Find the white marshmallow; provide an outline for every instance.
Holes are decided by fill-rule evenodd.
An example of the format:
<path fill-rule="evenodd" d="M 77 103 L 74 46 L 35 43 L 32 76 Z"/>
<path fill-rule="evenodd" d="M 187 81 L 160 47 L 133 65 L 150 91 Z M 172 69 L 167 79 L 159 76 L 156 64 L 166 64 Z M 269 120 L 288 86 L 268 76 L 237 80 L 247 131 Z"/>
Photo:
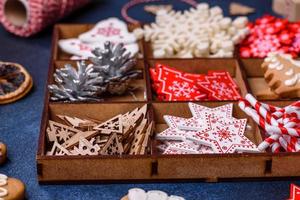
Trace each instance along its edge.
<path fill-rule="evenodd" d="M 153 53 L 153 57 L 156 58 L 164 58 L 166 54 L 165 51 L 164 51 L 160 49 L 156 50 L 154 50 Z"/>
<path fill-rule="evenodd" d="M 208 42 L 204 42 L 202 43 L 201 43 L 196 46 L 197 51 L 201 54 L 205 54 L 209 52 L 209 43 Z"/>
<path fill-rule="evenodd" d="M 226 18 L 221 19 L 219 23 L 221 28 L 224 29 L 228 29 L 230 26 L 232 22 L 231 18 L 225 17 Z"/>
<path fill-rule="evenodd" d="M 201 3 L 197 5 L 196 9 L 199 10 L 203 11 L 204 10 L 208 10 L 209 9 L 209 5 L 206 3 Z"/>
<path fill-rule="evenodd" d="M 225 41 L 221 43 L 221 50 L 222 48 L 225 52 L 229 52 L 234 50 L 234 45 L 233 41 L 228 40 L 230 41 Z"/>
<path fill-rule="evenodd" d="M 131 200 L 147 200 L 147 193 L 143 190 L 139 188 L 133 188 L 129 190 L 128 193 L 128 199 Z"/>
<path fill-rule="evenodd" d="M 170 200 L 185 200 L 185 199 L 179 196 L 172 195 L 167 199 Z"/>
<path fill-rule="evenodd" d="M 237 17 L 233 22 L 232 24 L 234 24 L 232 25 L 239 29 L 241 29 L 247 26 L 248 20 L 248 18 L 246 17 Z"/>
<path fill-rule="evenodd" d="M 211 16 L 215 16 L 218 15 L 223 14 L 223 13 L 222 9 L 218 6 L 213 6 L 215 7 L 210 8 L 210 14 Z"/>
<path fill-rule="evenodd" d="M 147 200 L 167 200 L 168 198 L 168 196 L 165 192 L 157 190 L 151 190 L 153 191 L 148 191 L 147 194 Z"/>

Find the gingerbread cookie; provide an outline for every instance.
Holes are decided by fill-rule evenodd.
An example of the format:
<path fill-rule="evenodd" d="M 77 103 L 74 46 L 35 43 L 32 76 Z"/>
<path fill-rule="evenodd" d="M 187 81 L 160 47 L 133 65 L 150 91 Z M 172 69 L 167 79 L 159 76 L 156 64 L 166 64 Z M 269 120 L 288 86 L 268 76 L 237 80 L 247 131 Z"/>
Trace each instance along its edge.
<path fill-rule="evenodd" d="M 291 55 L 285 54 L 273 53 L 269 53 L 267 57 L 262 65 L 262 69 L 264 70 L 264 75 L 265 79 L 272 91 L 281 97 L 291 98 L 300 97 L 300 62 L 293 59 Z"/>
<path fill-rule="evenodd" d="M 0 142 L 0 165 L 4 163 L 6 159 L 7 149 L 6 150 L 6 145 Z"/>
<path fill-rule="evenodd" d="M 33 85 L 31 76 L 29 74 L 25 69 L 25 68 L 18 64 L 14 63 L 4 62 L 0 62 L 0 104 L 4 104 L 13 102 L 21 98 L 27 94 L 29 92 Z"/>
<path fill-rule="evenodd" d="M 13 178 L 9 178 L 5 175 L 4 174 L 0 174 L 0 200 L 23 200 L 25 197 L 25 186 L 20 180 Z"/>

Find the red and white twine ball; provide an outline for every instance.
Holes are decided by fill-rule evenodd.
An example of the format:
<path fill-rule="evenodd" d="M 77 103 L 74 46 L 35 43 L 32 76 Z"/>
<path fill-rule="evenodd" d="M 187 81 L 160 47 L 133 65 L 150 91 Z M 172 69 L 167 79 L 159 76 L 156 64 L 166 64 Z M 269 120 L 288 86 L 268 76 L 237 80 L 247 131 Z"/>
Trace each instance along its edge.
<path fill-rule="evenodd" d="M 23 7 L 24 14 L 23 19 L 24 23 L 18 24 L 14 23 L 14 21 L 9 17 L 8 12 L 12 12 L 10 16 L 14 15 L 14 10 L 8 10 L 8 3 L 15 3 L 14 1 L 8 0 L 0 0 L 0 20 L 6 30 L 10 32 L 19 36 L 26 37 L 30 36 L 39 32 L 44 28 L 49 25 L 53 23 L 59 19 L 69 14 L 76 9 L 81 7 L 91 0 L 19 0 L 18 5 L 14 5 L 19 7 Z"/>

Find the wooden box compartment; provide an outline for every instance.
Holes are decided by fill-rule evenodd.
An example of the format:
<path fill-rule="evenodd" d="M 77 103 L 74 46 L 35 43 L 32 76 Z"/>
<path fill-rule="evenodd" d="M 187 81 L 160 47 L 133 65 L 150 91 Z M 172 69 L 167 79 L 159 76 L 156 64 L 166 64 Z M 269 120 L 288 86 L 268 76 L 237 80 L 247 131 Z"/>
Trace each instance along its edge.
<path fill-rule="evenodd" d="M 280 97 L 273 92 L 271 90 L 264 78 L 264 73 L 261 67 L 262 62 L 263 64 L 263 59 L 245 59 L 243 59 L 248 61 L 241 62 L 241 67 L 245 74 L 247 80 L 246 80 L 249 87 L 250 92 L 255 96 L 256 96 L 258 100 L 273 100 L 286 101 L 290 99 L 285 99 Z M 297 100 L 297 98 L 294 99 Z"/>
<path fill-rule="evenodd" d="M 243 69 L 244 69 L 248 84 L 249 88 L 250 89 L 252 94 L 257 97 L 258 100 L 274 100 L 280 98 L 275 94 L 273 93 L 265 80 L 264 75 L 264 73 L 261 67 L 262 63 L 263 63 L 263 59 L 250 58 L 248 59 L 241 59 L 241 64 Z"/>
<path fill-rule="evenodd" d="M 58 24 L 54 26 L 53 38 L 52 59 L 55 60 L 70 60 L 71 55 L 64 52 L 60 49 L 58 45 L 58 41 L 61 39 L 65 39 L 76 38 L 81 34 L 90 30 L 96 25 L 94 24 Z M 139 48 L 138 58 L 139 57 L 143 57 L 144 52 L 143 49 L 143 40 L 142 40 L 138 42 Z M 128 25 L 128 27 L 129 31 L 133 31 L 137 26 L 138 25 Z"/>
<path fill-rule="evenodd" d="M 111 95 L 103 96 L 104 101 L 107 102 L 130 102 L 137 101 L 135 102 L 143 101 L 147 101 L 148 96 L 150 97 L 147 92 L 148 92 L 147 87 L 147 81 L 144 63 L 144 60 L 138 58 L 137 63 L 137 64 L 135 68 L 141 70 L 141 76 L 136 79 L 131 81 L 130 86 L 136 89 L 133 90 L 133 91 L 125 93 L 124 95 Z M 67 64 L 71 64 L 74 67 L 76 67 L 76 61 L 72 61 L 70 60 L 68 61 L 53 61 L 53 63 L 50 67 L 48 84 L 52 84 L 54 83 L 54 79 L 53 74 L 55 70 L 63 67 Z M 49 99 L 49 93 L 47 96 L 48 96 Z"/>
<path fill-rule="evenodd" d="M 158 177 L 161 179 L 203 179 L 207 181 L 213 181 L 220 178 L 235 178 L 256 177 L 260 177 L 264 176 L 266 157 L 261 153 L 245 153 L 241 154 L 236 153 L 232 154 L 213 154 L 191 155 L 158 155 Z M 170 115 L 188 118 L 192 116 L 187 103 L 180 102 L 172 103 L 166 102 L 162 103 L 153 103 L 155 125 L 155 133 L 158 133 L 164 130 L 168 127 L 163 118 L 164 115 Z M 244 135 L 257 145 L 262 141 L 262 138 L 259 130 L 253 120 L 246 115 L 239 109 L 236 103 L 234 105 L 233 116 L 239 119 L 244 118 L 248 119 L 247 123 L 248 127 Z M 200 104 L 209 107 L 216 107 L 229 103 L 227 102 L 201 102 Z"/>
<path fill-rule="evenodd" d="M 156 64 L 163 64 L 184 72 L 198 74 L 206 74 L 210 70 L 221 70 L 228 71 L 233 79 L 234 79 L 237 85 L 240 89 L 240 92 L 241 96 L 246 96 L 244 95 L 248 93 L 246 85 L 241 72 L 241 69 L 236 59 L 226 58 L 216 58 L 214 59 L 201 58 L 197 59 L 147 59 L 146 62 L 146 68 L 150 69 L 151 68 L 155 68 Z M 158 100 L 154 90 L 153 90 L 151 86 L 152 96 L 153 100 Z"/>
<path fill-rule="evenodd" d="M 133 155 L 111 156 L 106 156 L 102 155 L 96 156 L 52 156 L 46 155 L 46 151 L 51 149 L 47 140 L 46 133 L 46 129 L 48 125 L 48 120 L 58 121 L 57 115 L 61 114 L 63 115 L 74 116 L 85 119 L 94 119 L 100 122 L 103 122 L 121 113 L 125 113 L 133 110 L 138 107 L 142 107 L 145 103 L 106 103 L 98 104 L 94 103 L 90 104 L 80 104 L 82 103 L 71 104 L 49 103 L 51 104 L 45 108 L 41 128 L 37 157 L 37 170 L 39 182 L 50 182 L 69 181 L 73 182 L 80 181 L 129 180 L 135 179 L 133 180 L 151 179 L 151 166 L 152 161 L 151 154 L 151 142 L 149 143 L 148 150 L 148 155 Z M 151 118 L 150 113 L 148 118 Z"/>
<path fill-rule="evenodd" d="M 218 154 L 186 155 L 156 155 L 157 171 L 156 178 L 160 180 L 194 179 L 211 182 L 240 179 L 246 180 L 255 178 L 264 179 L 269 178 L 292 177 L 300 177 L 300 153 L 280 153 L 274 154 L 269 151 L 266 152 L 258 153 L 250 153 Z M 155 129 L 155 133 L 161 132 L 168 127 L 163 119 L 163 115 L 171 115 L 183 117 L 192 117 L 186 102 L 176 102 L 172 103 L 168 102 L 154 102 L 152 105 L 154 111 Z M 245 134 L 250 140 L 256 144 L 259 144 L 262 140 L 262 136 L 258 127 L 251 118 L 250 118 L 242 111 L 238 107 L 237 103 L 234 103 L 233 116 L 239 119 L 243 118 L 247 118 L 250 129 L 247 128 Z M 216 107 L 225 104 L 229 102 L 198 102 L 198 104 L 210 107 Z M 288 105 L 293 101 L 268 101 L 264 103 L 272 104 L 281 107 Z M 154 145 L 153 146 L 153 152 L 157 152 Z M 157 143 L 155 140 L 153 144 Z"/>

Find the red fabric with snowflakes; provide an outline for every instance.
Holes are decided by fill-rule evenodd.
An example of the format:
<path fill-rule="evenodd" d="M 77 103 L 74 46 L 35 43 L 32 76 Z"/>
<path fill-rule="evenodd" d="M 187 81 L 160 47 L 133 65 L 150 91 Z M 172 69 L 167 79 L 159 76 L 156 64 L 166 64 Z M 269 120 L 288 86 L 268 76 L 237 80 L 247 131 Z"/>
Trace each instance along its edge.
<path fill-rule="evenodd" d="M 295 57 L 299 55 L 300 51 L 300 22 L 296 22 L 292 23 L 285 19 L 278 18 L 268 15 L 266 15 L 260 18 L 259 18 L 253 23 L 249 23 L 250 35 L 241 42 L 239 52 L 241 57 L 246 58 L 262 58 L 266 57 L 269 52 L 277 52 L 286 53 L 290 54 Z"/>
<path fill-rule="evenodd" d="M 186 73 L 164 65 L 157 64 L 155 68 L 150 68 L 150 77 L 152 81 L 152 87 L 156 94 L 159 100 L 168 101 L 189 101 L 212 100 L 237 100 L 241 97 L 238 91 L 238 87 L 228 72 L 224 71 L 209 71 L 207 75 L 203 74 L 198 74 Z"/>

